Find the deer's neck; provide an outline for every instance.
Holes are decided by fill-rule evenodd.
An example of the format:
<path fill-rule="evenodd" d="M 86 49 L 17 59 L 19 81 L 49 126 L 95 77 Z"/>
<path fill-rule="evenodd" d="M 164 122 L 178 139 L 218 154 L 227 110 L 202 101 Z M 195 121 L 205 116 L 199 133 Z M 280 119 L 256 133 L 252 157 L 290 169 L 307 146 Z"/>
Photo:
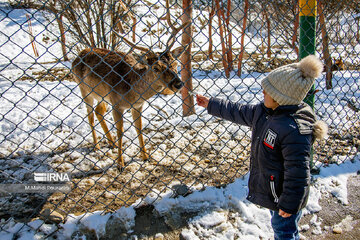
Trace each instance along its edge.
<path fill-rule="evenodd" d="M 144 74 L 140 74 L 140 77 L 136 80 L 138 81 L 133 82 L 132 89 L 134 93 L 135 94 L 140 98 L 146 100 L 150 98 L 162 90 L 163 87 L 159 84 L 157 84 L 158 81 L 162 81 L 160 79 L 156 79 L 159 77 L 151 72 Z"/>

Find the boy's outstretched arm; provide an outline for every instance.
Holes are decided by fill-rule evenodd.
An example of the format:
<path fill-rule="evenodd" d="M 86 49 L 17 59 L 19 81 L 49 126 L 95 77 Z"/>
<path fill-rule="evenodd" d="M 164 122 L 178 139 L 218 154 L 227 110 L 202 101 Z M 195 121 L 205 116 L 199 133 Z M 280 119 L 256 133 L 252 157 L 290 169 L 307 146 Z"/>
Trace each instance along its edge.
<path fill-rule="evenodd" d="M 197 104 L 202 107 L 207 108 L 207 107 L 209 103 L 209 98 L 206 97 L 199 94 L 197 94 L 196 97 Z"/>
<path fill-rule="evenodd" d="M 238 103 L 233 103 L 229 101 L 223 100 L 216 98 L 210 98 L 203 96 L 199 94 L 196 94 L 196 100 L 198 105 L 207 109 L 208 113 L 214 116 L 242 125 L 251 126 L 254 115 L 255 110 L 257 105 L 242 105 Z"/>

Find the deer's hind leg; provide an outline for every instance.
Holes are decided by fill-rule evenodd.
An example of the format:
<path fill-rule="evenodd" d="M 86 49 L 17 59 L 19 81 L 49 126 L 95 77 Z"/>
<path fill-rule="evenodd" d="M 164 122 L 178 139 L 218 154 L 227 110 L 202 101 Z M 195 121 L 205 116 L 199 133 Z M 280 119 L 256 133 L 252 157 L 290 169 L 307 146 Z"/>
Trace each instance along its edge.
<path fill-rule="evenodd" d="M 95 129 L 94 116 L 94 109 L 93 107 L 94 103 L 94 99 L 82 91 L 82 90 L 80 87 L 83 97 L 83 99 L 86 105 L 88 115 L 87 115 L 91 130 L 95 148 L 98 150 L 100 149 L 98 142 L 96 133 Z"/>
<path fill-rule="evenodd" d="M 142 132 L 142 121 L 141 116 L 142 106 L 138 108 L 132 108 L 131 111 L 134 123 L 138 137 L 142 159 L 145 161 L 149 159 L 149 156 L 145 147 L 145 144 Z"/>
<path fill-rule="evenodd" d="M 113 106 L 113 107 L 112 111 L 116 128 L 117 132 L 117 137 L 118 137 L 117 141 L 118 153 L 117 163 L 119 164 L 120 168 L 120 170 L 124 168 L 124 162 L 122 154 L 122 137 L 124 132 L 123 121 L 123 111 L 118 110 L 118 109 Z"/>
<path fill-rule="evenodd" d="M 115 142 L 107 126 L 106 121 L 104 117 L 104 116 L 106 112 L 107 104 L 103 101 L 99 103 L 95 109 L 95 114 L 109 142 L 109 144 L 113 147 L 115 147 Z"/>

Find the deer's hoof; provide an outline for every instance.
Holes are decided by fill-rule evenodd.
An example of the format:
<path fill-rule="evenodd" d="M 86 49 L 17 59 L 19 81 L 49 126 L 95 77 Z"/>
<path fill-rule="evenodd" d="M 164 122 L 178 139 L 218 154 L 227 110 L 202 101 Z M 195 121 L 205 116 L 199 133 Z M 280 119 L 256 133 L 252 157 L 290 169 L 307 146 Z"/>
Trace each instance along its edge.
<path fill-rule="evenodd" d="M 97 144 L 94 145 L 93 150 L 94 151 L 99 151 L 100 150 L 100 146 L 98 142 Z"/>
<path fill-rule="evenodd" d="M 142 158 L 144 162 L 151 160 L 150 159 L 149 155 L 148 154 L 144 154 L 143 156 L 142 154 Z"/>
<path fill-rule="evenodd" d="M 123 172 L 125 168 L 126 167 L 122 165 L 117 163 L 116 166 L 116 168 L 120 171 L 118 172 Z"/>

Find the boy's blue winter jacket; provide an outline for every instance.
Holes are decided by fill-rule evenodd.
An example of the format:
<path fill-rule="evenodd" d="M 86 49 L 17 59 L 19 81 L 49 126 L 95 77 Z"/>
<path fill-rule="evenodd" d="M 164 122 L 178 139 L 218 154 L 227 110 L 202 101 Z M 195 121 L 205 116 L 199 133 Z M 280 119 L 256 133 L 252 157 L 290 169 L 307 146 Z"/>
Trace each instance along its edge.
<path fill-rule="evenodd" d="M 252 202 L 261 206 L 277 211 L 280 209 L 288 213 L 295 214 L 306 205 L 309 193 L 310 173 L 310 157 L 311 147 L 314 139 L 313 128 L 315 121 L 315 116 L 312 109 L 305 103 L 298 105 L 279 106 L 275 111 L 265 107 L 263 103 L 256 105 L 242 105 L 219 99 L 211 98 L 207 109 L 209 114 L 243 125 L 249 126 L 252 131 L 252 140 L 250 164 L 249 191 L 247 199 Z"/>

